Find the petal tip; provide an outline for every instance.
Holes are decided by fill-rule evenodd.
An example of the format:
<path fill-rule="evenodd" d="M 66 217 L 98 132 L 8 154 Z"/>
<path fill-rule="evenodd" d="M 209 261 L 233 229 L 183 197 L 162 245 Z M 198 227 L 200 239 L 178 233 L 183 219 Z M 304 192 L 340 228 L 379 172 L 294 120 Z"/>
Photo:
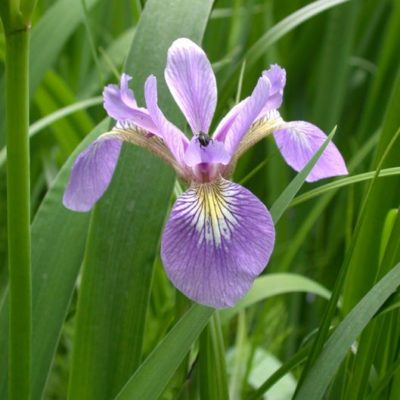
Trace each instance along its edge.
<path fill-rule="evenodd" d="M 63 203 L 65 207 L 73 211 L 82 212 L 88 212 L 102 196 L 109 186 L 117 164 L 122 144 L 119 139 L 100 139 L 94 142 L 78 155 L 74 163 L 66 190 L 63 197 Z"/>
<path fill-rule="evenodd" d="M 284 124 L 274 132 L 273 136 L 277 144 L 278 148 L 286 162 L 296 171 L 301 171 L 323 144 L 327 137 L 318 127 L 308 122 L 302 121 L 293 121 Z M 323 179 L 338 176 L 347 175 L 348 171 L 344 160 L 339 150 L 333 142 L 329 142 L 326 148 L 310 172 L 306 179 L 307 182 L 314 182 Z"/>

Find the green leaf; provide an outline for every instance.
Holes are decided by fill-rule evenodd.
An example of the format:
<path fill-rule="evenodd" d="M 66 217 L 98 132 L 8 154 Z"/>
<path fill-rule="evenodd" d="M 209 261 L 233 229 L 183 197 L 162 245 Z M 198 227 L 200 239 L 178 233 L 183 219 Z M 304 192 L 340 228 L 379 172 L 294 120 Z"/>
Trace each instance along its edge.
<path fill-rule="evenodd" d="M 334 181 L 311 190 L 304 193 L 294 198 L 290 205 L 291 206 L 295 206 L 316 197 L 336 189 L 357 183 L 366 181 L 374 179 L 378 171 L 371 171 L 347 177 L 334 180 Z M 378 172 L 378 178 L 388 177 L 393 176 L 400 175 L 400 167 L 394 167 L 390 168 L 383 169 Z"/>
<path fill-rule="evenodd" d="M 100 97 L 95 97 L 71 104 L 43 117 L 32 124 L 29 129 L 29 134 L 30 138 L 35 136 L 45 128 L 49 126 L 53 123 L 69 115 L 78 111 L 86 109 L 86 108 L 101 104 L 103 101 L 102 97 L 98 96 Z M 0 169 L 4 167 L 7 159 L 7 153 L 5 147 L 0 150 Z"/>
<path fill-rule="evenodd" d="M 193 343 L 198 337 L 206 325 L 214 310 L 197 304 L 194 304 L 170 331 L 149 356 L 145 360 L 116 397 L 115 400 L 156 399 L 160 396 L 171 378 Z"/>
<path fill-rule="evenodd" d="M 89 221 L 89 214 L 74 213 L 66 209 L 61 202 L 63 194 L 73 161 L 79 152 L 98 136 L 107 129 L 108 123 L 104 120 L 80 145 L 64 165 L 42 203 L 32 223 L 32 318 L 33 322 L 32 353 L 32 400 L 40 399 L 47 377 L 70 300 L 74 289 L 84 250 L 85 238 Z M 8 328 L 7 324 L 8 310 L 8 302 L 6 298 L 1 305 L 0 314 L 0 344 L 2 349 L 6 349 L 8 340 Z M 1 379 L 0 384 L 0 399 L 7 399 L 7 379 Z M 7 351 L 1 351 L 0 356 L 0 367 L 1 371 L 7 371 Z"/>
<path fill-rule="evenodd" d="M 400 284 L 400 264 L 398 264 L 389 272 L 368 292 L 339 325 L 328 340 L 319 356 L 307 375 L 295 398 L 297 400 L 318 400 L 322 399 L 324 394 L 345 356 L 347 351 L 384 303 L 396 290 Z"/>
<path fill-rule="evenodd" d="M 339 120 L 344 103 L 344 99 L 346 94 L 348 73 L 350 69 L 349 59 L 353 50 L 354 35 L 356 31 L 356 23 L 361 4 L 361 0 L 354 0 L 333 9 L 329 13 L 326 30 L 323 39 L 323 44 L 319 67 L 316 75 L 317 89 L 313 112 L 313 121 L 324 130 L 329 129 Z"/>
<path fill-rule="evenodd" d="M 392 318 L 398 319 L 398 313 L 394 314 L 392 313 L 372 322 L 363 333 L 359 340 L 358 349 L 352 365 L 353 371 L 351 377 L 346 386 L 348 399 L 364 399 L 368 388 L 368 383 L 371 369 L 375 360 L 381 371 L 387 369 L 393 361 L 395 356 L 391 348 L 391 344 L 390 335 L 396 343 L 399 333 L 392 323 Z M 387 272 L 387 268 L 397 262 L 400 257 L 400 215 L 397 210 L 391 210 L 386 219 L 385 228 L 382 234 L 381 243 L 381 258 L 379 271 L 376 280 L 380 278 Z"/>
<path fill-rule="evenodd" d="M 225 352 L 221 324 L 218 313 L 214 313 L 207 327 L 200 336 L 199 361 L 198 369 L 200 397 L 203 400 L 228 400 L 229 398 L 226 371 Z"/>
<path fill-rule="evenodd" d="M 273 386 L 289 372 L 294 368 L 303 362 L 306 358 L 309 350 L 309 346 L 308 346 L 301 349 L 292 357 L 287 361 L 269 377 L 266 380 L 249 398 L 248 400 L 256 400 L 263 397 L 265 392 L 266 392 Z"/>
<path fill-rule="evenodd" d="M 44 75 L 55 61 L 59 53 L 67 40 L 84 18 L 81 4 L 81 0 L 59 0 L 51 7 L 47 11 L 32 31 L 30 47 L 30 95 L 32 96 L 42 79 Z M 0 97 L 0 115 L 4 115 L 4 108 L 5 106 L 3 97 Z M 100 0 L 86 0 L 87 7 L 90 9 Z M 4 145 L 3 131 L 4 130 L 0 124 L 0 145 Z M 0 80 L 0 93 L 4 92 L 4 81 Z"/>
<path fill-rule="evenodd" d="M 386 179 L 373 181 L 365 210 L 365 215 L 355 242 L 344 287 L 343 298 L 343 307 L 345 313 L 372 287 L 374 278 L 377 272 L 379 263 L 379 240 L 377 240 L 377 231 L 379 236 L 382 230 L 386 215 L 389 210 L 398 206 L 398 190 L 400 179 L 397 175 Z M 400 115 L 398 111 L 398 105 L 400 101 L 400 69 L 397 78 L 394 84 L 388 108 L 385 117 L 375 157 L 374 167 L 384 168 L 397 167 L 400 153 Z"/>
<path fill-rule="evenodd" d="M 36 88 L 37 88 L 45 74 L 51 66 L 57 59 L 59 53 L 68 39 L 78 26 L 84 20 L 84 16 L 81 0 L 58 0 L 53 6 L 48 9 L 46 13 L 34 28 L 32 32 L 31 45 L 30 78 L 30 85 L 31 95 L 33 95 Z M 86 5 L 89 11 L 97 4 L 99 0 L 85 0 Z"/>
<path fill-rule="evenodd" d="M 317 15 L 331 8 L 346 2 L 350 0 L 319 0 L 313 2 L 291 14 L 270 29 L 252 45 L 243 58 L 247 60 L 247 66 L 248 68 L 256 62 L 262 55 L 270 47 L 286 34 L 291 31 L 304 22 Z"/>
<path fill-rule="evenodd" d="M 158 159 L 141 149 L 127 145 L 122 153 L 110 188 L 96 207 L 92 216 L 84 263 L 78 304 L 76 328 L 69 392 L 69 399 L 109 399 L 115 396 L 139 365 L 141 360 L 147 309 L 154 261 L 158 251 L 159 236 L 167 213 L 174 182 L 174 173 Z M 126 70 L 134 76 L 135 97 L 140 101 L 146 77 L 153 72 L 159 79 L 159 101 L 162 108 L 175 120 L 182 118 L 179 109 L 171 107 L 171 101 L 162 77 L 168 48 L 176 38 L 184 36 L 200 43 L 213 1 L 198 0 L 190 2 L 182 0 L 149 0 L 141 16 L 126 65 Z"/>
<path fill-rule="evenodd" d="M 300 25 L 315 16 L 331 8 L 350 0 L 317 0 L 287 16 L 267 31 L 240 57 L 236 61 L 224 76 L 224 82 L 226 83 L 223 88 L 225 93 L 223 100 L 226 100 L 228 93 L 230 93 L 228 86 L 233 83 L 230 79 L 234 73 L 246 59 L 247 68 L 250 69 L 267 51 L 274 44 L 280 39 Z"/>
<path fill-rule="evenodd" d="M 299 275 L 288 273 L 273 273 L 256 279 L 251 290 L 249 292 L 244 298 L 240 300 L 234 308 L 224 310 L 222 314 L 223 321 L 227 320 L 241 310 L 263 300 L 279 295 L 298 292 L 305 292 L 312 293 L 327 299 L 330 297 L 330 292 L 320 284 L 312 280 Z"/>

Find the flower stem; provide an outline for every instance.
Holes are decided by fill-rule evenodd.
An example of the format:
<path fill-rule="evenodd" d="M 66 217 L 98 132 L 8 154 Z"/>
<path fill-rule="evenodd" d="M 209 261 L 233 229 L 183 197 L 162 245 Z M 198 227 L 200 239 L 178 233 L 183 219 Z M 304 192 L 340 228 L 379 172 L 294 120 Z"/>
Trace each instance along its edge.
<path fill-rule="evenodd" d="M 7 107 L 6 116 L 7 142 L 7 193 L 8 227 L 9 275 L 10 288 L 9 292 L 10 300 L 9 319 L 10 323 L 9 352 L 9 400 L 25 400 L 30 398 L 31 364 L 31 256 L 30 229 L 30 204 L 29 149 L 28 130 L 29 124 L 28 71 L 29 43 L 29 27 L 8 32 L 6 36 L 6 103 Z"/>

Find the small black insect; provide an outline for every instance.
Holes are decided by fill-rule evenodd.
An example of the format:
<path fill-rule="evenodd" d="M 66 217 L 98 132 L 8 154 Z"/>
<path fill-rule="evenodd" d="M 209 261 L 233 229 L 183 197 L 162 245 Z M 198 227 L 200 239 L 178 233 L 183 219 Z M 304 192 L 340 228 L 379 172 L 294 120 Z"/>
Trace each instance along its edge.
<path fill-rule="evenodd" d="M 200 132 L 197 138 L 200 144 L 200 147 L 206 147 L 212 142 L 212 138 L 207 134 L 202 132 Z"/>

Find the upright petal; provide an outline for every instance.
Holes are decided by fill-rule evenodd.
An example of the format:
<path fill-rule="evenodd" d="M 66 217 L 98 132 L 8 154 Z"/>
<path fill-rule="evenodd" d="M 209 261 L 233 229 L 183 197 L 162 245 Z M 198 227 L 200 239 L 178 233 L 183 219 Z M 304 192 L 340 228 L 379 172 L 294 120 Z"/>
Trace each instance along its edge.
<path fill-rule="evenodd" d="M 266 103 L 268 99 L 270 86 L 269 80 L 263 78 L 259 78 L 258 82 L 250 97 L 247 99 L 237 115 L 225 137 L 225 146 L 229 154 L 233 155 L 240 142 L 249 129 L 256 118 L 260 113 L 263 107 Z"/>
<path fill-rule="evenodd" d="M 278 65 L 274 64 L 267 70 L 263 72 L 262 76 L 270 81 L 270 89 L 269 96 L 267 102 L 264 106 L 263 111 L 267 112 L 273 110 L 277 109 L 281 106 L 283 98 L 283 90 L 286 83 L 286 71 Z"/>
<path fill-rule="evenodd" d="M 162 238 L 161 255 L 168 276 L 177 288 L 194 301 L 216 308 L 231 307 L 247 293 L 256 277 L 260 274 L 267 264 L 274 246 L 275 232 L 271 216 L 263 203 L 244 187 L 222 179 L 216 182 L 194 186 L 178 198 L 173 207 Z"/>
<path fill-rule="evenodd" d="M 109 138 L 100 138 L 87 147 L 83 152 L 79 154 L 73 165 L 69 181 L 63 197 L 63 204 L 68 208 L 74 211 L 84 212 L 90 210 L 100 197 L 104 194 L 110 183 L 117 164 L 122 144 L 121 140 L 108 137 Z"/>
<path fill-rule="evenodd" d="M 217 91 L 215 76 L 210 63 L 206 55 L 202 49 L 190 40 L 185 38 L 181 38 L 173 42 L 168 51 L 167 65 L 165 72 L 165 78 L 169 88 L 175 100 L 184 114 L 193 132 L 197 133 L 202 132 L 207 133 L 216 107 Z"/>
<path fill-rule="evenodd" d="M 150 74 L 145 83 L 145 99 L 147 108 L 155 125 L 160 133 L 165 143 L 179 164 L 184 165 L 183 159 L 185 150 L 189 142 L 185 135 L 174 125 L 166 118 L 158 106 L 157 83 L 156 77 Z"/>
<path fill-rule="evenodd" d="M 120 80 L 120 87 L 121 99 L 125 105 L 126 104 L 129 107 L 133 108 L 137 108 L 137 103 L 135 99 L 133 91 L 129 88 L 129 82 L 132 78 L 132 77 L 124 73 L 122 73 Z"/>
<path fill-rule="evenodd" d="M 197 138 L 198 137 L 193 137 L 189 145 L 186 150 L 184 157 L 185 164 L 191 167 L 203 163 L 212 163 L 216 164 L 220 163 L 225 165 L 229 163 L 231 157 L 226 151 L 223 143 L 216 140 L 212 140 L 207 147 L 201 146 Z"/>
<path fill-rule="evenodd" d="M 129 122 L 145 130 L 155 134 L 159 134 L 147 110 L 143 108 L 138 107 L 132 90 L 128 86 L 128 81 L 132 78 L 126 74 L 122 74 L 120 83 L 120 87 L 112 84 L 105 87 L 103 91 L 104 107 L 110 117 L 120 122 Z"/>
<path fill-rule="evenodd" d="M 320 129 L 311 123 L 300 121 L 294 121 L 282 125 L 279 129 L 274 132 L 274 138 L 281 153 L 285 160 L 294 170 L 299 171 L 303 169 L 308 162 L 321 146 L 327 137 Z M 308 176 L 306 181 L 311 182 L 334 176 L 347 175 L 348 171 L 342 156 L 336 146 L 331 141 Z"/>
<path fill-rule="evenodd" d="M 240 102 L 233 107 L 223 118 L 218 125 L 214 132 L 213 137 L 214 140 L 218 140 L 224 142 L 227 134 L 236 118 L 239 114 L 248 99 L 249 98 L 246 98 Z"/>

